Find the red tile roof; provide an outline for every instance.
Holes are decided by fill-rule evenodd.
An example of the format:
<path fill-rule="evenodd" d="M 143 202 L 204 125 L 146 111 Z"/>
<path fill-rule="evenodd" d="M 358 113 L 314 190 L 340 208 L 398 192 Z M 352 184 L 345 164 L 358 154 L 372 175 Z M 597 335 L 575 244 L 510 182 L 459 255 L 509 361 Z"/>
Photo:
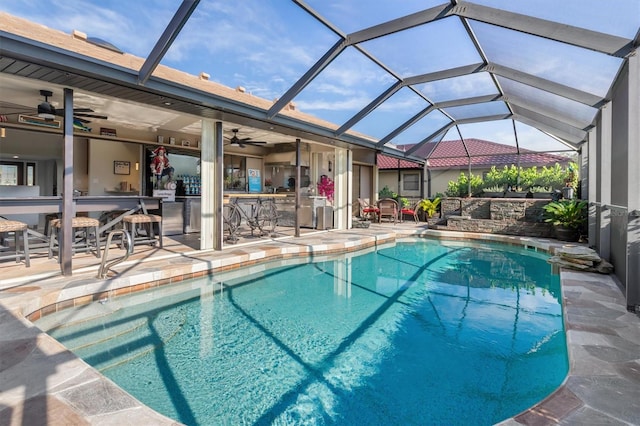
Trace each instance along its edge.
<path fill-rule="evenodd" d="M 518 160 L 516 147 L 478 139 L 464 139 L 465 143 L 471 157 L 471 167 L 485 167 L 517 164 Z M 438 144 L 431 142 L 420 147 L 414 154 L 420 157 L 429 157 L 429 169 L 443 169 L 463 167 L 468 167 L 468 158 L 464 146 L 460 140 L 443 141 Z M 540 153 L 520 148 L 520 166 L 525 167 L 551 165 L 558 163 L 564 166 L 571 160 L 567 157 L 545 153 Z M 421 164 L 406 160 L 399 160 L 398 166 L 398 159 L 382 154 L 377 154 L 377 164 L 380 169 L 417 169 L 422 168 Z M 408 150 L 415 145 L 403 145 L 404 150 Z"/>

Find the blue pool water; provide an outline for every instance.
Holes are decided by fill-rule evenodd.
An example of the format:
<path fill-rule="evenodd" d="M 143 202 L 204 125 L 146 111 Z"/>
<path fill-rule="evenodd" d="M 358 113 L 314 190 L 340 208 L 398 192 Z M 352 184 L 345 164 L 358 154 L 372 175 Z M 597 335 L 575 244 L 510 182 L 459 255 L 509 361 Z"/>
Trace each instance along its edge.
<path fill-rule="evenodd" d="M 259 266 L 109 301 L 103 305 L 95 304 L 81 312 L 61 312 L 63 326 L 54 326 L 56 317 L 45 317 L 40 326 L 145 404 L 185 424 L 420 425 L 492 424 L 515 415 L 541 400 L 561 384 L 568 370 L 558 277 L 552 274 L 545 255 L 499 245 L 474 245 L 423 240 L 313 261 L 299 260 L 267 268 Z"/>

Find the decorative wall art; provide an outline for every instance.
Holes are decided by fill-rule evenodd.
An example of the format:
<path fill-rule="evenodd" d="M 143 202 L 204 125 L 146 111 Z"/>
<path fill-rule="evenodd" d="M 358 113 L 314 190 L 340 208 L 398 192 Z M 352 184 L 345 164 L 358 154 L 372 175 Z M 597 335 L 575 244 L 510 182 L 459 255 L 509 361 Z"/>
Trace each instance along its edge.
<path fill-rule="evenodd" d="M 130 175 L 130 162 L 128 161 L 114 161 L 114 174 L 119 175 Z"/>

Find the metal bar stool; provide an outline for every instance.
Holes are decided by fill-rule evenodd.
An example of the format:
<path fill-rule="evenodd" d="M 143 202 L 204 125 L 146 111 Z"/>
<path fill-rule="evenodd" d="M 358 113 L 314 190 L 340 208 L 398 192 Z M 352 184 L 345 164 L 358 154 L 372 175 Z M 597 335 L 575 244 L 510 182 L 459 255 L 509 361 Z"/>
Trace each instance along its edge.
<path fill-rule="evenodd" d="M 93 247 L 96 257 L 100 259 L 100 252 L 99 229 L 100 223 L 97 219 L 86 217 L 74 217 L 72 220 L 72 227 L 74 231 L 74 239 L 72 247 L 73 253 L 80 250 L 89 252 L 92 248 L 90 242 L 90 231 L 93 230 Z M 49 224 L 49 258 L 53 258 L 53 251 L 57 250 L 59 255 L 59 242 L 62 223 L 62 219 L 52 219 Z M 77 229 L 81 229 L 80 241 L 76 241 Z M 58 254 L 58 262 L 60 262 L 60 257 Z"/>
<path fill-rule="evenodd" d="M 4 241 L 6 233 L 14 232 L 14 243 L 15 253 L 1 256 L 0 259 L 10 259 L 15 258 L 17 264 L 24 255 L 26 267 L 30 267 L 30 259 L 28 239 L 28 228 L 27 224 L 19 221 L 0 219 L 0 241 Z M 23 255 L 20 253 L 19 235 L 22 234 Z"/>
<path fill-rule="evenodd" d="M 153 214 L 134 214 L 123 217 L 123 221 L 125 225 L 125 229 L 129 231 L 133 241 L 133 245 L 131 250 L 132 254 L 136 243 L 148 243 L 154 246 L 159 240 L 159 247 L 163 248 L 162 216 Z M 143 238 L 137 231 L 138 225 L 146 227 L 146 234 Z M 155 222 L 158 224 L 158 240 L 155 238 L 154 227 Z"/>

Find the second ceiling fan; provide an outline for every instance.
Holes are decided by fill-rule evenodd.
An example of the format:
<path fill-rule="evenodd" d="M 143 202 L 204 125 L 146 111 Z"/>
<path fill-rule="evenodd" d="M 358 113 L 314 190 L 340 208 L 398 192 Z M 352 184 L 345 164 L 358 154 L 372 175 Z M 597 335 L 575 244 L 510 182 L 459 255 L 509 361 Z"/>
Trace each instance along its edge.
<path fill-rule="evenodd" d="M 237 135 L 240 129 L 232 129 L 233 136 L 230 138 L 228 138 L 229 143 L 228 144 L 229 146 L 233 146 L 237 147 L 244 148 L 248 145 L 255 145 L 253 146 L 259 145 L 266 144 L 266 141 L 252 141 L 250 137 L 243 138 L 239 138 Z"/>

